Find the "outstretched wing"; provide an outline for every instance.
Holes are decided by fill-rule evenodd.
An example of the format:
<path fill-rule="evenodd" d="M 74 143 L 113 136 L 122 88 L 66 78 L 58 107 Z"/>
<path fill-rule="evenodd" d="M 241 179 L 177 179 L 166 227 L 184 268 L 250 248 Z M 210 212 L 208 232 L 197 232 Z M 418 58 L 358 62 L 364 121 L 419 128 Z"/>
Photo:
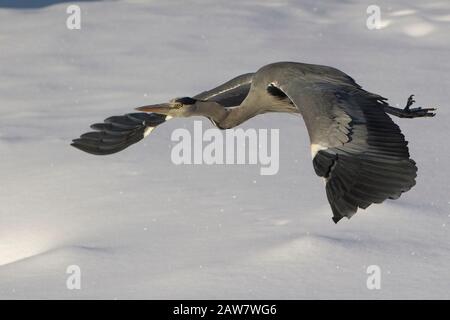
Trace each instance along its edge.
<path fill-rule="evenodd" d="M 253 77 L 254 73 L 248 73 L 236 77 L 217 87 L 208 91 L 203 92 L 193 97 L 196 99 L 210 101 L 214 101 L 225 107 L 239 106 L 245 98 L 249 92 Z"/>
<path fill-rule="evenodd" d="M 285 83 L 281 83 L 277 86 L 286 94 L 297 107 L 303 116 L 310 137 L 314 168 L 317 175 L 325 178 L 327 197 L 333 212 L 333 219 L 336 223 L 343 217 L 350 217 L 357 212 L 358 208 L 366 208 L 373 203 L 380 203 L 389 198 L 396 198 L 414 186 L 417 169 L 414 161 L 410 159 L 407 143 L 399 128 L 384 111 L 385 98 L 365 91 L 350 78 L 326 77 L 307 74 Z"/>
<path fill-rule="evenodd" d="M 97 155 L 106 155 L 116 153 L 141 140 L 157 126 L 166 121 L 166 116 L 153 113 L 132 113 L 121 116 L 113 116 L 104 120 L 104 123 L 93 124 L 91 127 L 95 131 L 84 133 L 79 139 L 74 139 L 71 145 L 85 152 Z"/>
<path fill-rule="evenodd" d="M 132 113 L 121 116 L 115 116 L 105 119 L 103 123 L 98 123 L 91 126 L 94 131 L 83 134 L 80 138 L 74 139 L 71 145 L 85 152 L 97 155 L 106 155 L 116 153 L 141 140 L 153 130 L 157 126 L 168 120 L 167 116 L 154 113 Z M 198 94 L 193 98 L 204 100 L 209 100 L 217 102 L 225 107 L 238 106 L 246 97 L 250 88 L 253 74 L 250 73 L 239 76 L 213 89 Z"/>

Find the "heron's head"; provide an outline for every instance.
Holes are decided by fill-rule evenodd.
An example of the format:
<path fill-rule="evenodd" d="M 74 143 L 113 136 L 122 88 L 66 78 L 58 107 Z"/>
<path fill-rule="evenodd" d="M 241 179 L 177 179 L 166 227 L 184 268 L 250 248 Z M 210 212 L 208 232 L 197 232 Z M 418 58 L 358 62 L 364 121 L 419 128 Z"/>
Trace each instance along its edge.
<path fill-rule="evenodd" d="M 173 117 L 188 117 L 194 115 L 197 108 L 197 104 L 201 103 L 201 100 L 197 100 L 193 98 L 187 97 L 180 98 L 176 98 L 167 103 L 144 106 L 136 108 L 136 110 L 155 113 L 162 114 Z"/>

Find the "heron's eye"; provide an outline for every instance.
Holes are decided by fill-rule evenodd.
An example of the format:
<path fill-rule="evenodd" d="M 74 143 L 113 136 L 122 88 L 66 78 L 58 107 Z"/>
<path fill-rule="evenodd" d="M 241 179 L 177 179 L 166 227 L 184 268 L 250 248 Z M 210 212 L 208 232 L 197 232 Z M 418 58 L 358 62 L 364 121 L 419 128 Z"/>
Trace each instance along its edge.
<path fill-rule="evenodd" d="M 173 107 L 178 109 L 182 107 L 184 105 L 180 103 L 176 103 L 173 105 L 175 106 Z"/>

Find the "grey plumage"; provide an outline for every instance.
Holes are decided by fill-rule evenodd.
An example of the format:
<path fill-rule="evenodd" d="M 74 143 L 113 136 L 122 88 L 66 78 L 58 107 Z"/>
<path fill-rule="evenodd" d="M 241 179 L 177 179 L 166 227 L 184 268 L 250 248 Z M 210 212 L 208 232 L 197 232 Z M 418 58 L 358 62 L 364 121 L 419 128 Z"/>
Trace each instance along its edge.
<path fill-rule="evenodd" d="M 194 96 L 194 98 L 201 100 L 213 101 L 217 102 L 224 107 L 228 107 L 239 106 L 245 98 L 249 91 L 251 86 L 254 73 L 247 73 L 234 78 L 219 86 L 215 88 L 208 91 L 203 92 Z"/>
<path fill-rule="evenodd" d="M 408 118 L 434 116 L 433 109 L 409 108 L 414 101 L 411 96 L 405 109 L 394 108 L 388 105 L 385 98 L 362 89 L 350 76 L 332 67 L 289 62 L 281 62 L 264 66 L 255 73 L 243 74 L 215 88 L 196 95 L 192 98 L 175 99 L 168 103 L 141 107 L 137 110 L 154 113 L 136 113 L 106 119 L 104 123 L 91 126 L 96 131 L 88 133 L 73 141 L 72 145 L 86 152 L 97 154 L 108 154 L 117 152 L 142 139 L 146 129 L 155 127 L 165 121 L 166 117 L 186 117 L 196 115 L 207 116 L 218 128 L 225 129 L 234 127 L 254 116 L 268 112 L 284 112 L 301 114 L 307 128 L 312 148 L 313 164 L 315 172 L 326 180 L 326 192 L 333 214 L 333 220 L 337 222 L 344 217 L 350 218 L 360 208 L 365 209 L 373 203 L 380 203 L 389 198 L 395 199 L 414 186 L 417 169 L 415 162 L 410 158 L 406 140 L 398 127 L 387 114 Z"/>

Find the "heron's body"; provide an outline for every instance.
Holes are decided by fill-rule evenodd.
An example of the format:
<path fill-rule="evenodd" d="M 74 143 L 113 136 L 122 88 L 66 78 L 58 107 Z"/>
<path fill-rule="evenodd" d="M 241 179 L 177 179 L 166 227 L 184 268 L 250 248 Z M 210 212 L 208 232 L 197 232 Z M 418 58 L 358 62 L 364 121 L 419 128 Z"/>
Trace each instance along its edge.
<path fill-rule="evenodd" d="M 367 208 L 370 204 L 382 202 L 388 198 L 395 199 L 414 186 L 417 169 L 414 161 L 410 159 L 406 140 L 398 127 L 386 113 L 408 118 L 434 116 L 433 109 L 408 108 L 414 101 L 410 98 L 405 109 L 394 108 L 388 105 L 385 98 L 364 90 L 348 75 L 332 67 L 290 62 L 280 62 L 264 66 L 256 72 L 241 75 L 211 90 L 203 92 L 191 98 L 174 99 L 169 103 L 141 107 L 137 110 L 153 113 L 137 113 L 105 119 L 105 123 L 91 126 L 98 131 L 85 134 L 73 142 L 74 146 L 84 151 L 95 154 L 108 154 L 117 152 L 140 140 L 155 127 L 172 117 L 185 117 L 199 115 L 207 117 L 220 129 L 232 128 L 257 115 L 269 112 L 299 113 L 303 118 L 309 135 L 314 169 L 317 174 L 325 179 L 327 196 L 333 212 L 333 219 L 336 223 L 343 217 L 350 217 L 360 208 Z"/>

